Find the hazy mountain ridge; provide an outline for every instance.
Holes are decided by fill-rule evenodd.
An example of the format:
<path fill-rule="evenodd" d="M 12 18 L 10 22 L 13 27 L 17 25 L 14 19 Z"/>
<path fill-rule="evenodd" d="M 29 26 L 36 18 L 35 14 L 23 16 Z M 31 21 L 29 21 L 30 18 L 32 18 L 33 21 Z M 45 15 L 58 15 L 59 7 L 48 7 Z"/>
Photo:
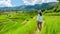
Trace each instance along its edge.
<path fill-rule="evenodd" d="M 54 5 L 55 4 L 57 3 L 55 2 L 50 2 L 48 3 L 39 4 L 31 5 L 24 5 L 16 7 L 0 7 L 0 10 L 36 10 L 48 8 Z"/>

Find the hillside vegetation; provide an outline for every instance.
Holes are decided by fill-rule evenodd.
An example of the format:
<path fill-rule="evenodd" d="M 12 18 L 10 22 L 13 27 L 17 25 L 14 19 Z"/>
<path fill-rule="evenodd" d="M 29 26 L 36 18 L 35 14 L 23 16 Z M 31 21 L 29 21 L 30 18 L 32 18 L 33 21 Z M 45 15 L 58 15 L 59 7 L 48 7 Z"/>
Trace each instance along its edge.
<path fill-rule="evenodd" d="M 40 34 L 60 34 L 60 24 L 59 26 L 60 22 L 60 3 L 57 3 L 56 5 L 50 8 L 45 10 L 43 13 L 45 22 L 44 26 L 41 31 Z"/>
<path fill-rule="evenodd" d="M 35 22 L 33 18 L 36 16 L 37 13 L 31 12 L 25 12 L 21 11 L 23 12 L 16 12 L 18 13 L 14 12 L 5 12 L 0 14 L 0 34 L 32 34 L 36 29 L 37 28 L 36 21 Z M 22 23 L 25 21 L 28 21 L 26 23 Z"/>

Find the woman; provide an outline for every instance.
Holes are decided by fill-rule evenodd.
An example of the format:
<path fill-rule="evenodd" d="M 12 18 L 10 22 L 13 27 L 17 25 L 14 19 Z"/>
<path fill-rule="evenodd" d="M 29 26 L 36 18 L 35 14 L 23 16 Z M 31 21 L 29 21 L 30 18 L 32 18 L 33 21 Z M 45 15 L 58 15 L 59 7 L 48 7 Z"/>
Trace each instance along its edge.
<path fill-rule="evenodd" d="M 38 20 L 37 18 L 38 24 L 38 30 L 41 31 L 42 25 L 42 11 L 40 9 L 38 12 Z"/>

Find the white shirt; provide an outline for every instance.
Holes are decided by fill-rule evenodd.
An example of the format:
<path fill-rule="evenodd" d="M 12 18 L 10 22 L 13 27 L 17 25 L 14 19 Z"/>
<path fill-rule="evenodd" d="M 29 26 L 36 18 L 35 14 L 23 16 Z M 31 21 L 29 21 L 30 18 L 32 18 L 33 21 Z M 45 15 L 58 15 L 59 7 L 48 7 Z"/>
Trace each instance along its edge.
<path fill-rule="evenodd" d="M 41 17 L 38 13 L 38 19 L 37 17 L 38 22 L 42 22 L 42 15 Z"/>

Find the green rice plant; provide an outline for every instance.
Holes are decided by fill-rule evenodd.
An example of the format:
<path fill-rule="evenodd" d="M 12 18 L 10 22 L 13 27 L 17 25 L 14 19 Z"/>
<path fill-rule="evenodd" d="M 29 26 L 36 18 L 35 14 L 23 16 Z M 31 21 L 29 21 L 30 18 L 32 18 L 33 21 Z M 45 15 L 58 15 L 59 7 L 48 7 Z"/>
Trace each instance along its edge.
<path fill-rule="evenodd" d="M 44 19 L 45 19 L 45 23 L 44 27 L 43 27 L 41 32 L 39 33 L 42 34 L 60 34 L 60 16 L 45 16 Z"/>
<path fill-rule="evenodd" d="M 36 30 L 37 26 L 36 22 L 33 20 L 31 20 L 31 21 L 24 25 L 25 26 L 20 27 L 17 29 L 8 31 L 5 33 L 3 34 L 34 34 L 32 33 Z"/>

